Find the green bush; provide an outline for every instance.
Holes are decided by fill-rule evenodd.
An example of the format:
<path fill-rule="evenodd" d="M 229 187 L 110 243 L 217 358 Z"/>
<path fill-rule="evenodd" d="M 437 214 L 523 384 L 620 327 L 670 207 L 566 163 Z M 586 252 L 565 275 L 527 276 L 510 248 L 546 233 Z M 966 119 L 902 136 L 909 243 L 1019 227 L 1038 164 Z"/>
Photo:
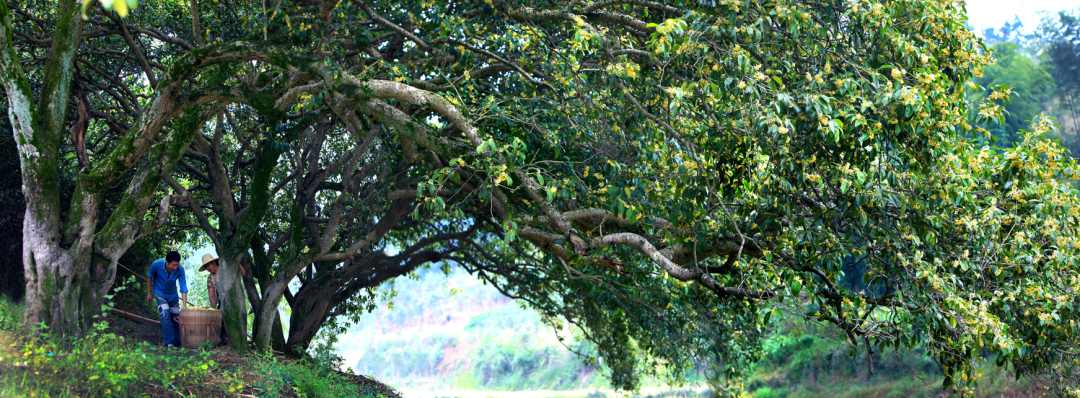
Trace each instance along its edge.
<path fill-rule="evenodd" d="M 23 318 L 24 305 L 17 303 L 11 301 L 0 294 L 0 330 L 16 330 L 21 326 L 22 316 Z"/>
<path fill-rule="evenodd" d="M 762 344 L 766 355 L 754 368 L 747 380 L 746 389 L 755 398 L 796 398 L 825 396 L 842 398 L 868 397 L 891 397 L 936 396 L 942 393 L 942 376 L 937 364 L 928 358 L 924 348 L 889 350 L 883 353 L 875 352 L 873 356 L 874 375 L 869 374 L 869 359 L 865 345 L 860 345 L 854 357 L 850 347 L 841 336 L 830 335 L 800 334 L 782 325 Z M 1017 382 L 1014 375 L 1006 369 L 996 367 L 992 359 L 978 365 L 983 374 L 975 390 L 975 397 L 991 397 L 1025 395 L 1032 390 L 1031 384 L 1024 380 Z"/>
<path fill-rule="evenodd" d="M 258 396 L 271 398 L 289 395 L 285 392 L 290 391 L 298 397 L 305 398 L 329 398 L 333 397 L 354 398 L 380 398 L 385 396 L 377 391 L 364 391 L 358 390 L 357 386 L 331 368 L 327 367 L 325 362 L 321 362 L 317 359 L 306 359 L 294 362 L 290 361 L 282 361 L 275 357 L 266 355 L 253 362 L 253 373 L 261 376 L 253 385 L 258 392 Z"/>
<path fill-rule="evenodd" d="M 108 323 L 95 324 L 96 329 L 84 338 L 72 338 L 53 336 L 46 332 L 35 338 L 26 338 L 14 345 L 18 348 L 14 356 L 0 359 L 0 373 L 4 386 L 15 391 L 4 391 L 4 395 L 20 391 L 31 396 L 139 396 L 138 392 L 148 387 L 178 391 L 176 385 L 200 385 L 207 378 L 209 368 L 215 366 L 208 353 L 166 349 L 143 342 L 132 344 L 123 337 L 103 332 Z"/>

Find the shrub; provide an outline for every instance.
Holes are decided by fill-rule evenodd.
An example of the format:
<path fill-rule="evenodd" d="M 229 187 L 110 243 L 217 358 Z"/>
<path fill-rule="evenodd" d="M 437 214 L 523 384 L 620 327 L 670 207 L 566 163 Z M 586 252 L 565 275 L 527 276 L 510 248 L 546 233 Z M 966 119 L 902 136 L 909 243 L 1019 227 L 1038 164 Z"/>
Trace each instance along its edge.
<path fill-rule="evenodd" d="M 264 355 L 252 364 L 252 373 L 262 376 L 252 384 L 259 392 L 258 396 L 270 398 L 284 396 L 286 391 L 291 391 L 298 397 L 314 398 L 333 397 L 377 398 L 385 396 L 373 389 L 362 390 L 332 368 L 325 366 L 334 362 L 323 362 L 318 358 L 306 359 L 299 361 L 285 361 L 269 355 Z"/>
<path fill-rule="evenodd" d="M 121 336 L 102 332 L 109 326 L 104 321 L 95 325 L 96 330 L 81 339 L 54 336 L 46 332 L 33 338 L 27 337 L 16 343 L 16 356 L 0 359 L 0 373 L 4 384 L 32 395 L 135 396 L 137 392 L 146 388 L 180 391 L 176 385 L 200 385 L 207 377 L 209 368 L 215 366 L 208 353 L 170 350 L 143 342 L 131 344 Z"/>
<path fill-rule="evenodd" d="M 0 294 L 0 330 L 16 330 L 20 327 L 24 309 L 24 305 L 11 301 Z"/>

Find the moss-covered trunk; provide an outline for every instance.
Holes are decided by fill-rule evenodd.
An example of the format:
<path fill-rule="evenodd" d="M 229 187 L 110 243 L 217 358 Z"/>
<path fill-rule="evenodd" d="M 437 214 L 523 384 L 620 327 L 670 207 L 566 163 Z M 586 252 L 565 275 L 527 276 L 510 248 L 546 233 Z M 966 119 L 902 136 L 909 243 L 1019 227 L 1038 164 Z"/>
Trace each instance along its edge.
<path fill-rule="evenodd" d="M 407 274 L 423 264 L 442 260 L 441 254 L 431 250 L 417 250 L 424 245 L 409 247 L 397 256 L 389 257 L 380 251 L 369 253 L 360 258 L 354 258 L 339 267 L 324 267 L 303 285 L 292 300 L 289 335 L 284 352 L 298 355 L 306 350 L 321 328 L 340 311 L 340 307 L 360 291 L 373 288 L 389 280 Z"/>
<path fill-rule="evenodd" d="M 222 308 L 226 329 L 230 336 L 230 347 L 237 352 L 247 352 L 247 302 L 238 265 L 248 253 L 251 241 L 269 208 L 270 177 L 280 158 L 281 149 L 266 140 L 260 143 L 254 172 L 252 177 L 250 201 L 239 220 L 230 221 L 223 230 L 218 249 L 222 259 L 218 273 L 219 281 L 218 289 L 222 298 Z M 216 202 L 232 207 L 232 196 L 227 184 L 219 181 L 227 181 L 219 160 L 214 159 L 215 167 L 211 167 L 211 172 L 216 181 L 213 188 Z M 268 344 L 255 344 L 257 349 L 266 351 Z M 265 294 L 260 307 L 265 307 Z M 233 217 L 220 217 L 225 221 Z M 216 150 L 212 157 L 218 156 Z M 262 330 L 269 330 L 269 325 Z"/>
<path fill-rule="evenodd" d="M 255 333 L 253 337 L 253 342 L 257 350 L 264 350 L 268 349 L 275 333 L 281 329 L 278 307 L 283 297 L 288 284 L 305 265 L 310 263 L 314 256 L 307 254 L 292 255 L 281 261 L 281 265 L 278 267 L 281 271 L 265 284 L 262 290 L 262 301 L 256 311 L 255 324 Z M 290 306 L 293 310 L 291 317 L 297 317 L 296 308 L 297 303 L 294 299 Z M 285 350 L 289 351 L 290 345 L 287 341 L 284 345 Z M 291 354 L 298 355 L 303 351 L 291 351 Z M 324 294 L 332 294 L 334 290 L 325 290 Z M 290 341 L 295 331 L 290 328 Z"/>
<path fill-rule="evenodd" d="M 9 105 L 8 112 L 19 152 L 26 209 L 23 222 L 23 262 L 26 281 L 26 325 L 44 324 L 55 332 L 79 334 L 86 329 L 94 313 L 92 309 L 101 299 L 92 288 L 95 278 L 91 278 L 90 252 L 79 246 L 65 247 L 60 235 L 62 225 L 59 199 L 58 176 L 59 150 L 72 77 L 72 63 L 80 38 L 81 22 L 78 16 L 78 3 L 60 1 L 57 11 L 58 15 L 56 31 L 43 73 L 45 82 L 36 96 L 13 48 L 13 29 L 10 11 L 5 4 L 0 4 L 0 75 Z"/>
<path fill-rule="evenodd" d="M 273 280 L 271 276 L 273 263 L 265 251 L 267 244 L 257 233 L 253 238 L 251 243 L 252 263 L 250 268 L 253 280 L 257 281 L 259 287 L 262 292 L 270 291 Z M 272 325 L 269 331 L 265 330 L 266 324 L 261 321 L 266 311 L 262 305 L 261 297 L 257 302 L 253 301 L 256 310 L 255 315 L 255 322 L 253 326 L 253 338 L 257 347 L 263 335 L 270 335 L 270 345 L 274 350 L 283 351 L 286 343 L 280 315 L 276 308 L 274 308 Z"/>
<path fill-rule="evenodd" d="M 218 298 L 221 302 L 222 313 L 226 329 L 230 338 L 230 347 L 239 354 L 249 350 L 247 336 L 248 332 L 247 317 L 248 312 L 247 301 L 237 265 L 241 264 L 244 253 L 234 248 L 228 247 L 218 250 L 226 254 L 220 258 L 218 277 Z M 246 248 L 246 244 L 240 246 Z"/>
<path fill-rule="evenodd" d="M 51 332 L 78 336 L 89 330 L 115 277 L 116 262 L 141 232 L 147 232 L 143 222 L 149 200 L 154 196 L 163 171 L 170 170 L 190 141 L 192 130 L 179 128 L 188 134 L 174 134 L 157 141 L 143 140 L 129 150 L 115 149 L 107 159 L 125 157 L 123 162 L 104 161 L 77 174 L 75 191 L 66 217 L 62 217 L 59 189 L 60 145 L 67 133 L 65 126 L 73 76 L 73 63 L 81 37 L 82 25 L 79 2 L 58 1 L 56 29 L 51 48 L 40 76 L 41 83 L 34 92 L 14 47 L 11 13 L 5 2 L 0 4 L 0 80 L 8 99 L 8 113 L 18 148 L 26 209 L 23 221 L 23 244 L 22 259 L 26 282 L 26 325 L 32 328 L 41 323 Z M 103 194 L 119 176 L 140 160 L 144 161 L 129 186 L 121 202 L 101 231 L 97 231 Z M 136 134 L 157 132 L 136 127 L 121 143 L 134 142 Z M 158 113 L 164 119 L 170 114 L 172 101 L 156 101 L 170 112 Z"/>

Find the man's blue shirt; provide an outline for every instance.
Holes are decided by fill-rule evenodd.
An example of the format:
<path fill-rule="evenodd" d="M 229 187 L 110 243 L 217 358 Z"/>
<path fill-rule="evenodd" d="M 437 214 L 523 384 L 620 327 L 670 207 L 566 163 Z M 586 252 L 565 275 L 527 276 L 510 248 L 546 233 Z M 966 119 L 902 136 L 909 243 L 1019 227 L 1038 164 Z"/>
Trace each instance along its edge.
<path fill-rule="evenodd" d="M 180 293 L 187 293 L 188 291 L 186 280 L 185 270 L 183 266 L 179 265 L 176 270 L 170 273 L 165 269 L 166 260 L 162 258 L 157 260 L 152 263 L 148 270 L 147 276 L 153 279 L 153 293 L 167 300 L 178 298 L 176 286 L 179 280 Z"/>

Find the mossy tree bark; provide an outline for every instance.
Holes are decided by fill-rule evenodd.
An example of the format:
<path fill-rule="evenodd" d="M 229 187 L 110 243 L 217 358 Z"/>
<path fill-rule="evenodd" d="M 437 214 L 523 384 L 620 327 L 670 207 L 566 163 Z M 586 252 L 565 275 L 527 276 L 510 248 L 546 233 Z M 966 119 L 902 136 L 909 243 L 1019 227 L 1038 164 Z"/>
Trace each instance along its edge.
<path fill-rule="evenodd" d="M 37 101 L 13 47 L 11 13 L 6 4 L 0 4 L 0 49 L 0 73 L 9 104 L 8 112 L 19 150 L 26 206 L 23 237 L 23 262 L 27 285 L 27 325 L 43 323 L 56 331 L 77 331 L 88 326 L 85 319 L 95 295 L 84 287 L 89 275 L 89 256 L 79 256 L 80 247 L 73 252 L 66 249 L 60 239 L 61 224 L 57 172 L 59 149 L 72 74 L 71 67 L 79 39 L 80 21 L 77 17 L 78 6 L 72 2 L 61 2 L 56 33 L 44 72 L 45 85 L 37 96 Z"/>
<path fill-rule="evenodd" d="M 11 11 L 6 4 L 0 4 L 0 80 L 9 100 L 8 116 L 13 126 L 19 153 L 26 209 L 23 226 L 23 262 L 26 279 L 26 326 L 32 329 L 41 324 L 54 333 L 80 335 L 89 330 L 115 278 L 117 261 L 138 237 L 158 229 L 162 223 L 144 221 L 147 210 L 156 197 L 162 176 L 173 168 L 208 115 L 202 103 L 210 101 L 203 97 L 189 97 L 179 101 L 181 83 L 200 66 L 178 62 L 184 68 L 170 70 L 163 78 L 155 95 L 134 124 L 96 164 L 81 169 L 75 177 L 76 185 L 66 217 L 62 217 L 58 181 L 61 158 L 60 150 L 66 131 L 68 104 L 72 94 L 73 67 L 83 28 L 78 2 L 59 1 L 57 7 L 57 25 L 41 77 L 41 84 L 32 86 L 14 45 Z M 106 191 L 133 167 L 137 169 L 116 207 L 100 228 L 103 197 Z M 158 135 L 167 121 L 178 118 L 167 134 Z"/>

